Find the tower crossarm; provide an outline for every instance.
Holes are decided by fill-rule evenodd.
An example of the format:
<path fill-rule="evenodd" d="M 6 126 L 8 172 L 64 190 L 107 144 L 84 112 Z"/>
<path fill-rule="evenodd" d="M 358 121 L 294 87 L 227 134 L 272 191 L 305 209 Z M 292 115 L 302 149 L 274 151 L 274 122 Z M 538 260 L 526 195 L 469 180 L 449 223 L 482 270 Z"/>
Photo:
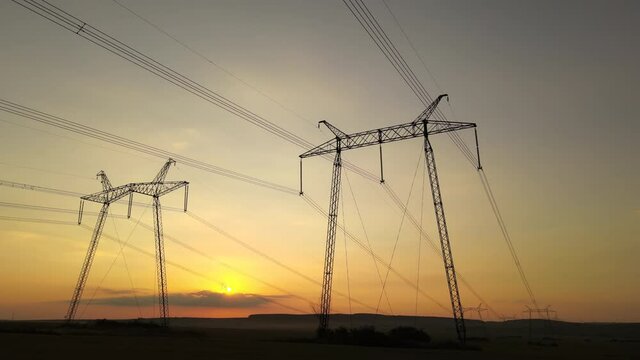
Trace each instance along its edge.
<path fill-rule="evenodd" d="M 120 186 L 116 187 L 113 187 L 107 190 L 105 190 L 84 196 L 81 197 L 82 200 L 90 201 L 103 204 L 110 204 L 114 202 L 119 200 L 131 192 L 130 184 Z"/>
<path fill-rule="evenodd" d="M 472 128 L 476 127 L 476 123 L 426 120 L 427 121 L 412 122 L 350 134 L 340 138 L 340 146 L 342 151 L 408 139 L 443 133 Z M 328 154 L 337 152 L 338 147 L 338 143 L 337 139 L 332 139 L 300 155 L 300 158 L 304 158 Z"/>
<path fill-rule="evenodd" d="M 165 181 L 160 183 L 156 182 L 152 182 L 134 183 L 130 184 L 131 192 L 137 193 L 149 196 L 162 196 L 168 193 L 180 188 L 188 185 L 189 183 L 185 181 Z"/>

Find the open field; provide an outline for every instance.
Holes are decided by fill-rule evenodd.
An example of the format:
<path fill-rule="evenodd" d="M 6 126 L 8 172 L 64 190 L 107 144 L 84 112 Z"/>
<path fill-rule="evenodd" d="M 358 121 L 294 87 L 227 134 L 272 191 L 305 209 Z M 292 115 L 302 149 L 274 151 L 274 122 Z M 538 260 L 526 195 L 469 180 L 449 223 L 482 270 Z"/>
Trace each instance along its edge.
<path fill-rule="evenodd" d="M 201 358 L 228 359 L 401 359 L 637 359 L 640 354 L 640 324 L 580 324 L 555 322 L 551 325 L 555 334 L 544 334 L 544 321 L 538 321 L 533 324 L 534 342 L 528 343 L 528 321 L 522 320 L 500 323 L 469 321 L 469 349 L 450 349 L 450 319 L 433 318 L 390 317 L 357 315 L 352 318 L 354 326 L 374 323 L 382 329 L 414 322 L 433 336 L 432 349 L 388 348 L 321 344 L 310 342 L 314 335 L 314 318 L 310 316 L 294 316 L 266 315 L 239 319 L 173 319 L 169 330 L 143 324 L 107 322 L 86 322 L 74 327 L 65 327 L 58 321 L 0 321 L 0 347 L 4 359 L 49 359 L 53 358 L 80 359 L 148 358 L 159 359 L 197 359 Z M 333 323 L 337 326 L 349 321 L 347 316 L 335 316 Z"/>

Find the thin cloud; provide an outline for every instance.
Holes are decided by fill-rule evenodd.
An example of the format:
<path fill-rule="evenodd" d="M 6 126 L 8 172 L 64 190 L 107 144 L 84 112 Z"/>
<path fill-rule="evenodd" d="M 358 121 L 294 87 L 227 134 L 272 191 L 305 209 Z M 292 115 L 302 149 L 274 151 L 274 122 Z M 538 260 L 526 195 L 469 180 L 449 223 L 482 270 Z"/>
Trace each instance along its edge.
<path fill-rule="evenodd" d="M 282 296 L 268 296 L 253 294 L 225 294 L 204 290 L 199 292 L 169 294 L 169 302 L 172 306 L 195 307 L 222 308 L 249 308 L 262 306 L 271 303 L 278 298 L 282 298 Z M 131 296 L 120 296 L 94 299 L 92 303 L 97 305 L 120 306 L 148 306 L 155 305 L 159 299 L 154 295 L 137 296 L 137 303 L 135 298 Z"/>
<path fill-rule="evenodd" d="M 103 294 L 109 296 L 131 296 L 136 295 L 149 294 L 151 290 L 143 289 L 120 289 L 102 288 L 97 289 L 97 293 Z"/>

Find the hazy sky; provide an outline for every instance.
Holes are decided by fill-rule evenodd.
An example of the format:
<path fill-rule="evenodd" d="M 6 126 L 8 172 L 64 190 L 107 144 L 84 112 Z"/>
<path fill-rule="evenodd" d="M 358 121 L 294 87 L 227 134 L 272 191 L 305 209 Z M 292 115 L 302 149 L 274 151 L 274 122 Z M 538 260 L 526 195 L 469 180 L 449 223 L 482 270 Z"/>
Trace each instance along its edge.
<path fill-rule="evenodd" d="M 450 120 L 477 122 L 483 162 L 521 261 L 541 306 L 552 305 L 562 319 L 584 321 L 640 321 L 640 267 L 639 124 L 635 105 L 640 95 L 640 3 L 631 1 L 387 1 L 434 77 L 430 77 L 380 0 L 366 2 L 432 95 L 448 92 L 452 102 L 440 105 Z M 341 1 L 137 1 L 118 0 L 286 107 L 282 107 L 176 43 L 112 1 L 50 1 L 86 22 L 316 144 L 331 138 L 328 131 L 316 129 L 317 121 L 326 119 L 347 133 L 410 121 L 424 109 Z M 0 2 L 0 98 L 200 160 L 294 188 L 298 187 L 298 155 L 303 151 L 186 92 L 7 0 Z M 171 316 L 232 316 L 263 312 L 292 312 L 278 303 L 310 312 L 313 307 L 293 294 L 317 304 L 321 287 L 270 262 L 180 212 L 165 211 L 164 232 L 210 257 L 198 255 L 167 239 L 168 270 Z M 326 221 L 299 197 L 261 188 L 177 164 L 167 178 L 190 181 L 190 211 L 313 280 L 321 281 Z M 164 161 L 0 112 L 0 179 L 89 194 L 102 189 L 93 175 L 103 169 L 115 184 L 151 180 Z M 475 171 L 446 136 L 433 139 L 457 269 L 491 307 L 503 315 L 521 314 L 528 299 Z M 0 318 L 59 318 L 64 315 L 91 235 L 90 229 L 71 225 L 39 224 L 0 220 Z M 131 220 L 109 219 L 94 263 L 84 296 L 94 303 L 79 310 L 82 317 L 154 316 L 155 268 L 154 258 L 125 246 L 122 257 L 117 238 L 152 254 L 153 244 L 151 211 L 135 207 Z M 343 179 L 344 219 L 347 229 L 364 241 L 365 237 L 349 187 L 350 182 L 374 251 L 389 260 L 403 216 L 380 186 L 349 172 Z M 347 294 L 346 257 L 352 297 L 375 308 L 380 294 L 379 279 L 370 256 L 355 245 L 338 234 L 334 290 Z M 423 144 L 414 140 L 384 146 L 385 178 L 404 201 L 408 196 Z M 441 260 L 424 243 L 421 249 L 420 288 L 444 305 L 449 301 Z M 404 222 L 392 266 L 414 282 L 417 276 L 419 236 L 415 228 Z M 331 163 L 321 159 L 305 160 L 305 194 L 327 208 Z M 79 199 L 0 186 L 0 201 L 75 209 Z M 387 287 L 392 313 L 415 314 L 415 290 L 391 274 Z M 0 207 L 0 216 L 75 221 L 76 215 Z M 377 148 L 346 151 L 344 158 L 377 174 Z M 408 208 L 418 218 L 421 211 L 422 162 Z M 424 225 L 433 239 L 437 240 L 428 186 L 425 190 Z M 447 315 L 437 304 L 419 296 L 418 314 Z M 334 312 L 349 312 L 348 298 L 334 294 Z M 481 301 L 461 285 L 464 306 L 475 306 Z M 183 201 L 178 193 L 162 198 L 164 206 L 179 207 Z M 370 308 L 353 303 L 352 312 L 372 312 Z M 125 206 L 114 204 L 112 214 L 125 214 Z M 84 224 L 92 227 L 96 216 L 86 215 Z M 99 204 L 86 204 L 85 211 L 98 211 Z M 461 135 L 472 146 L 472 133 Z"/>

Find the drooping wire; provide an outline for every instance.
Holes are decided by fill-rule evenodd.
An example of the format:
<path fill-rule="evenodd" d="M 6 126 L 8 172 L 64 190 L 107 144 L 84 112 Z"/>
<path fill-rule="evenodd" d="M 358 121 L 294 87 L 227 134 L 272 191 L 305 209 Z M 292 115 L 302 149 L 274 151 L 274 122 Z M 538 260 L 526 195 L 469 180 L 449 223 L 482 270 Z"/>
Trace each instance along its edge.
<path fill-rule="evenodd" d="M 406 215 L 406 210 L 402 214 L 401 220 L 399 226 L 395 241 L 390 258 L 389 263 L 390 267 L 392 265 L 403 226 Z M 418 161 L 416 167 L 407 198 L 407 202 L 405 206 L 405 210 L 407 207 L 410 199 L 414 188 L 415 181 L 417 174 L 422 158 L 423 150 L 422 152 L 422 148 L 419 153 Z M 390 269 L 387 269 L 383 283 L 383 292 L 386 287 L 388 279 Z M 381 292 L 378 300 L 378 304 L 376 308 L 376 314 L 379 308 L 381 300 L 382 302 L 383 293 Z M 419 287 L 416 283 L 416 291 L 419 291 Z"/>
<path fill-rule="evenodd" d="M 78 34 L 82 33 L 84 34 L 87 30 L 92 28 L 84 22 L 80 26 L 79 23 L 80 19 L 73 17 L 78 23 L 71 22 L 58 14 L 54 13 L 50 8 L 46 8 L 41 5 L 36 4 L 39 10 L 44 10 L 45 14 L 39 14 L 46 18 L 55 22 L 58 20 L 65 20 L 58 24 L 71 31 L 77 31 Z M 86 38 L 90 41 L 96 43 L 97 40 L 94 38 L 92 39 Z M 110 39 L 117 41 L 120 45 L 125 45 L 120 42 L 112 38 Z M 94 29 L 100 34 L 106 35 L 98 30 Z M 378 179 L 375 176 L 375 175 L 368 178 Z M 51 6 L 52 5 L 45 1 L 44 3 Z M 26 2 L 32 5 L 35 4 L 32 2 Z M 55 9 L 60 10 L 58 7 L 53 6 Z M 63 11 L 63 13 L 70 16 L 69 14 Z M 356 170 L 355 172 L 363 175 L 360 173 Z M 141 66 L 141 64 L 137 64 L 135 65 Z M 23 7 L 25 5 L 19 4 Z M 107 50 L 114 52 L 114 50 Z M 95 37 L 95 34 L 91 35 Z M 132 48 L 126 47 L 130 49 Z"/>
<path fill-rule="evenodd" d="M 59 225 L 77 225 L 77 222 L 73 221 L 62 221 L 49 219 L 33 218 L 18 217 L 6 216 L 0 216 L 0 220 L 5 221 L 23 222 L 32 223 L 52 224 Z"/>
<path fill-rule="evenodd" d="M 191 275 L 201 278 L 210 282 L 216 282 L 216 280 L 207 275 L 180 264 L 167 260 L 166 264 L 174 267 L 183 271 Z M 155 259 L 155 254 L 149 252 L 134 245 L 128 243 L 124 246 L 144 255 L 148 256 L 150 258 Z M 284 308 L 290 309 L 300 313 L 306 313 L 304 310 L 285 304 L 274 299 L 270 298 L 269 301 Z M 115 238 L 107 234 L 103 234 L 101 236 L 113 241 L 117 241 Z M 91 227 L 85 225 L 81 225 L 81 227 L 89 231 L 93 231 Z M 154 311 L 158 311 L 157 306 L 154 309 Z M 157 286 L 157 282 L 154 281 L 155 286 Z M 157 288 L 156 288 L 155 292 L 157 292 Z"/>
<path fill-rule="evenodd" d="M 4 186 L 8 187 L 41 192 L 70 197 L 79 198 L 85 194 L 80 193 L 71 191 L 40 186 L 29 184 L 10 181 L 0 179 L 0 186 Z M 163 207 L 163 210 L 167 210 L 179 212 L 183 212 L 183 208 L 171 207 Z M 139 207 L 150 207 L 150 205 L 138 202 L 133 202 L 132 205 Z M 35 207 L 35 205 L 15 204 L 21 206 Z M 61 209 L 65 212 L 71 211 L 76 212 L 75 210 Z M 88 214 L 93 215 L 97 214 L 94 212 L 88 212 Z M 117 217 L 121 215 L 117 215 Z"/>
<path fill-rule="evenodd" d="M 122 256 L 123 264 L 125 268 L 132 292 L 138 313 L 139 317 L 142 318 L 142 312 L 141 314 L 140 304 L 136 293 L 136 289 L 134 285 L 133 281 L 124 250 L 123 249 Z M 116 237 L 121 248 L 124 249 L 124 246 L 121 240 L 114 217 L 110 216 Z"/>
<path fill-rule="evenodd" d="M 95 288 L 90 298 L 86 303 L 83 309 L 80 314 L 80 317 L 82 317 L 95 298 L 102 285 L 113 268 L 113 267 L 118 259 L 123 253 L 125 247 L 129 242 L 134 232 L 141 220 L 143 216 L 147 209 L 146 207 L 141 213 L 136 222 L 134 228 L 130 232 L 124 242 L 121 242 L 119 238 L 116 239 L 120 246 L 118 253 L 114 257 L 107 270 Z"/>
<path fill-rule="evenodd" d="M 303 116 L 257 87 L 248 82 L 219 64 L 192 46 L 181 40 L 139 13 L 117 0 L 111 0 L 116 4 L 125 10 L 175 42 L 185 49 L 208 63 L 232 78 L 236 80 L 254 91 L 286 111 L 310 125 L 315 129 L 322 131 L 322 127 L 317 127 L 316 124 L 309 119 Z"/>
<path fill-rule="evenodd" d="M 424 229 L 412 215 L 408 210 L 406 216 L 418 231 L 422 233 L 423 238 L 431 250 L 442 260 L 442 253 L 439 246 Z M 486 304 L 487 308 L 497 317 L 501 315 L 495 311 L 471 285 L 465 278 L 459 270 L 456 271 L 457 280 L 461 283 L 479 300 L 484 304 Z M 404 213 L 406 207 L 400 199 L 389 187 L 386 182 L 383 187 L 396 206 Z"/>
<path fill-rule="evenodd" d="M 45 130 L 45 129 L 9 121 L 3 118 L 0 118 L 0 122 L 10 124 L 14 126 L 32 130 L 38 132 L 63 139 L 66 139 L 93 147 L 102 149 L 117 153 L 123 154 L 129 156 L 135 156 L 139 158 L 143 159 L 147 161 L 151 160 L 155 160 L 154 157 L 145 154 L 139 153 L 125 149 L 121 149 L 104 145 L 97 143 L 86 141 L 76 137 L 68 136 L 58 133 Z M 50 172 L 48 169 L 38 169 L 41 171 Z M 78 177 L 83 177 L 78 175 L 74 175 Z"/>
<path fill-rule="evenodd" d="M 2 162 L 0 162 L 0 165 L 19 169 L 23 169 L 42 172 L 46 172 L 48 173 L 66 176 L 79 178 L 81 179 L 94 181 L 95 179 L 91 177 L 83 176 L 78 175 L 60 171 L 48 169 L 41 169 L 33 167 L 21 165 L 13 164 Z"/>
<path fill-rule="evenodd" d="M 287 296 L 303 301 L 308 304 L 313 304 L 310 300 L 290 292 L 281 287 L 266 281 L 241 269 L 230 264 L 215 258 L 208 254 L 202 251 L 197 249 L 183 241 L 180 240 L 166 233 L 163 234 L 165 239 L 174 243 L 181 247 L 210 261 L 218 264 L 232 271 L 276 290 Z M 143 223 L 139 226 L 151 232 L 154 231 L 153 227 Z M 303 313 L 305 311 L 299 311 Z"/>
<path fill-rule="evenodd" d="M 62 208 L 43 206 L 34 205 L 18 203 L 4 202 L 0 202 L 0 207 L 6 207 L 19 209 L 36 211 L 51 212 L 69 214 L 77 214 L 78 210 Z M 84 211 L 83 215 L 97 216 L 99 214 L 96 212 Z M 113 218 L 124 219 L 128 218 L 124 215 L 118 215 L 114 214 L 109 216 Z"/>
<path fill-rule="evenodd" d="M 386 0 L 382 0 L 383 3 L 394 20 L 394 21 L 411 47 L 413 51 L 416 55 L 427 73 L 431 78 L 436 86 L 440 89 L 443 89 L 438 83 L 435 77 L 431 72 L 427 66 L 423 58 L 417 50 L 413 43 L 408 36 L 405 31 L 398 19 L 394 13 L 391 9 Z"/>
<path fill-rule="evenodd" d="M 355 243 L 361 249 L 372 256 L 380 264 L 384 266 L 384 268 L 395 275 L 405 283 L 413 288 L 417 285 L 399 272 L 378 255 L 375 253 L 353 234 L 347 230 L 347 237 Z M 324 218 L 328 218 L 328 213 L 316 202 L 305 195 L 302 195 L 303 199 Z M 434 303 L 446 312 L 449 312 L 448 308 L 427 293 L 420 289 L 420 294 Z M 341 228 L 340 224 L 336 225 Z M 382 313 L 384 312 L 380 311 L 378 312 Z"/>
<path fill-rule="evenodd" d="M 297 190 L 289 187 L 220 167 L 212 164 L 197 160 L 132 140 L 56 116 L 39 111 L 4 99 L 0 99 L 0 109 L 9 113 L 72 132 L 132 150 L 156 157 L 163 158 L 172 158 L 187 166 L 226 177 L 267 188 L 291 194 L 298 194 Z"/>
<path fill-rule="evenodd" d="M 218 233 L 224 237 L 234 242 L 257 255 L 282 268 L 316 285 L 321 286 L 320 282 L 289 266 L 283 262 L 252 246 L 246 242 L 230 234 L 219 227 L 206 220 L 190 211 L 186 214 L 206 227 Z M 353 302 L 370 309 L 374 309 L 376 308 L 363 302 L 352 298 Z M 333 293 L 344 298 L 348 298 L 348 295 L 333 289 Z"/>
<path fill-rule="evenodd" d="M 307 150 L 314 146 L 308 141 L 286 129 L 215 92 L 201 84 L 114 38 L 45 0 L 11 0 L 19 5 L 95 44 L 112 53 L 206 101 L 288 142 Z M 352 170 L 356 173 L 371 180 L 377 180 L 376 175 L 351 163 L 345 162 L 344 166 Z M 323 156 L 327 160 L 333 161 L 329 156 Z M 297 194 L 297 190 L 292 193 Z"/>
<path fill-rule="evenodd" d="M 404 58 L 399 52 L 393 42 L 388 36 L 375 17 L 362 0 L 343 0 L 344 3 L 369 36 L 423 105 L 427 107 L 433 100 Z M 477 162 L 474 160 L 475 156 L 457 132 L 447 132 L 450 138 L 469 162 L 474 166 Z M 433 114 L 442 121 L 447 121 L 439 109 Z"/>
<path fill-rule="evenodd" d="M 374 256 L 374 252 L 368 233 L 364 224 L 363 218 L 352 187 L 349 176 L 348 175 L 348 171 L 345 171 L 344 173 L 350 191 L 351 197 L 354 203 L 357 214 L 363 231 L 365 239 L 367 243 L 367 247 L 370 251 L 373 263 L 380 283 L 381 289 L 384 294 L 386 301 L 388 305 L 390 314 L 394 314 L 392 308 L 388 295 L 386 291 L 383 287 L 383 281 L 381 273 L 378 264 L 378 262 Z M 345 233 L 346 235 L 346 229 L 344 229 Z"/>
<path fill-rule="evenodd" d="M 73 225 L 77 226 L 77 222 L 69 222 L 35 218 L 19 218 L 0 216 L 0 220 L 21 222 L 42 223 L 61 225 Z M 235 269 L 227 264 L 220 262 L 223 265 L 245 276 L 249 277 L 275 289 L 281 291 L 288 296 L 300 299 L 310 303 L 310 301 L 294 294 L 290 293 L 283 289 L 258 279 L 238 269 Z M 182 270 L 190 274 L 204 279 L 210 281 L 215 281 L 209 277 L 209 276 L 174 262 L 167 261 L 167 264 L 171 266 Z M 273 303 L 287 309 L 303 314 L 307 313 L 307 312 L 299 308 L 288 305 L 269 297 L 269 302 Z M 155 255 L 136 246 L 128 243 L 124 243 L 123 246 L 145 255 L 151 258 L 155 259 Z M 175 242 L 184 247 L 189 247 L 185 243 L 180 241 L 165 234 L 165 238 L 171 241 Z M 102 237 L 106 238 L 115 242 L 118 240 L 114 237 L 103 233 Z M 89 226 L 85 225 L 81 225 L 82 228 L 91 232 L 94 230 Z M 210 259 L 212 259 L 207 255 L 192 248 L 191 249 L 195 252 Z M 145 224 L 141 223 L 140 225 L 153 231 L 153 228 Z"/>
<path fill-rule="evenodd" d="M 512 240 L 497 204 L 495 197 L 487 179 L 483 169 L 479 169 L 478 172 L 486 195 L 490 203 L 504 239 L 507 245 L 512 258 L 515 264 L 522 282 L 523 283 L 533 305 L 537 308 L 539 307 L 536 299 L 525 273 L 514 246 Z"/>
<path fill-rule="evenodd" d="M 351 299 L 351 292 L 350 281 L 349 266 L 347 245 L 346 224 L 346 218 L 344 204 L 344 194 L 343 183 L 340 184 L 341 188 L 340 194 L 342 211 L 342 222 L 344 246 L 345 262 L 346 275 L 347 285 L 347 289 L 349 309 L 349 319 L 350 327 L 353 328 L 352 317 L 353 313 Z"/>
<path fill-rule="evenodd" d="M 414 319 L 415 321 L 414 326 L 417 326 L 419 292 L 420 284 L 421 255 L 423 233 L 419 230 L 419 234 L 417 250 L 417 265 L 416 284 L 415 307 L 415 315 Z M 422 229 L 423 221 L 425 189 L 426 169 L 424 165 L 422 173 L 422 180 L 420 214 L 420 226 Z"/>
<path fill-rule="evenodd" d="M 411 84 L 416 86 L 417 92 L 413 92 L 422 100 L 424 106 L 428 106 L 433 100 L 422 83 L 415 74 L 386 33 L 364 2 L 361 0 L 356 0 L 365 13 L 370 22 L 382 37 L 395 59 L 399 61 L 400 67 L 404 69 L 405 72 L 411 80 Z M 475 165 L 474 156 L 457 132 L 449 132 L 448 135 L 454 143 L 470 162 L 473 165 Z M 440 109 L 436 108 L 435 116 L 443 121 L 447 121 Z"/>

